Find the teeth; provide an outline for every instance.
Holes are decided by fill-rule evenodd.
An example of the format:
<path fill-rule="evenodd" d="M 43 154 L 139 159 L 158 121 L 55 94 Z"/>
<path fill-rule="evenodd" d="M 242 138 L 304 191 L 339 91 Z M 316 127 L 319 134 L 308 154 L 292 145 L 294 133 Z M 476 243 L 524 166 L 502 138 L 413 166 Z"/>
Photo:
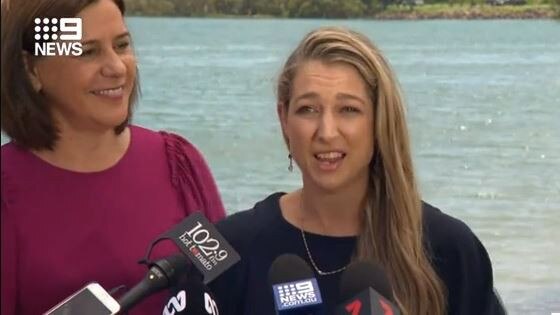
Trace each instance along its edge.
<path fill-rule="evenodd" d="M 93 93 L 97 94 L 109 96 L 119 96 L 122 94 L 123 88 L 121 87 L 117 87 L 119 88 L 100 90 L 96 91 Z"/>
<path fill-rule="evenodd" d="M 322 159 L 335 159 L 342 158 L 343 156 L 343 154 L 339 152 L 326 152 L 328 153 L 324 153 L 316 154 L 317 158 Z"/>

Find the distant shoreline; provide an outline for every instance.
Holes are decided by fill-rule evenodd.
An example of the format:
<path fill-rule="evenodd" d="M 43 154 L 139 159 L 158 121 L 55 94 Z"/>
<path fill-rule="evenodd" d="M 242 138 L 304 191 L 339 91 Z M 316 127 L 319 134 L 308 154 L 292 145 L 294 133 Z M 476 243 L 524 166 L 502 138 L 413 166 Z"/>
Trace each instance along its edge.
<path fill-rule="evenodd" d="M 514 6 L 466 5 L 425 5 L 415 7 L 412 10 L 407 8 L 390 8 L 375 15 L 374 19 L 390 20 L 394 19 L 405 20 L 440 19 L 501 19 L 552 19 L 558 16 L 551 5 L 528 5 Z"/>
<path fill-rule="evenodd" d="M 458 4 L 454 5 L 446 4 L 428 4 L 411 7 L 405 6 L 389 6 L 385 10 L 369 15 L 350 17 L 346 19 L 350 19 L 393 20 L 419 20 L 442 19 L 474 20 L 495 19 L 558 19 L 560 16 L 560 9 L 556 9 L 551 5 L 546 4 L 512 5 L 495 6 L 486 4 L 478 5 Z M 282 19 L 300 19 L 300 17 L 290 17 L 267 15 L 234 15 L 214 13 L 215 14 L 188 16 L 183 17 L 204 18 L 237 18 L 242 19 L 246 18 L 253 19 L 275 18 Z M 152 14 L 145 12 L 136 12 L 132 11 L 129 16 L 154 17 L 182 17 L 176 15 L 163 13 L 159 14 Z M 315 18 L 320 19 L 323 17 L 301 17 L 302 18 Z"/>

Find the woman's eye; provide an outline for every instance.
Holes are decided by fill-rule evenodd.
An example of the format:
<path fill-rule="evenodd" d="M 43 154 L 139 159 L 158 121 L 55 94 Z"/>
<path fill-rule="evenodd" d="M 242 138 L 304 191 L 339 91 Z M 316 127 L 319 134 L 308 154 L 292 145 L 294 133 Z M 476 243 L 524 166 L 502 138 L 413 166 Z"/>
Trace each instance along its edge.
<path fill-rule="evenodd" d="M 82 50 L 82 52 L 81 56 L 84 57 L 91 56 L 95 54 L 96 50 L 95 48 L 86 48 Z"/>
<path fill-rule="evenodd" d="M 297 110 L 296 113 L 301 114 L 309 113 L 313 113 L 316 112 L 315 108 L 313 106 L 309 105 L 302 105 L 304 106 L 300 106 Z"/>
<path fill-rule="evenodd" d="M 351 106 L 345 106 L 342 108 L 342 112 L 349 113 L 357 113 L 362 112 L 357 107 Z"/>
<path fill-rule="evenodd" d="M 127 41 L 123 41 L 125 42 L 118 43 L 116 47 L 116 48 L 120 50 L 124 50 L 126 49 L 130 46 L 130 42 Z"/>

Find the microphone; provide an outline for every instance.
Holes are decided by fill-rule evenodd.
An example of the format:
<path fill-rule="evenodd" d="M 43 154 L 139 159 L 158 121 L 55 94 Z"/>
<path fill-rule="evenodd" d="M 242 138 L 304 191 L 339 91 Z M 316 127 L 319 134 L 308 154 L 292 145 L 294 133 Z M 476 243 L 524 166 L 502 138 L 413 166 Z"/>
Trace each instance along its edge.
<path fill-rule="evenodd" d="M 393 300 L 392 288 L 386 274 L 381 266 L 368 262 L 363 261 L 351 264 L 341 276 L 340 293 L 340 300 L 344 302 L 338 306 L 334 315 L 400 315 L 399 309 L 394 305 Z"/>
<path fill-rule="evenodd" d="M 189 265 L 190 264 L 187 258 L 182 254 L 177 254 L 159 260 L 149 265 L 149 270 L 144 278 L 140 282 L 127 292 L 118 300 L 120 307 L 120 312 L 125 312 L 129 310 L 146 297 L 165 289 L 177 283 L 181 275 L 185 275 Z"/>
<path fill-rule="evenodd" d="M 195 212 L 156 239 L 151 245 L 146 257 L 143 261 L 148 264 L 149 270 L 145 277 L 119 300 L 122 312 L 128 311 L 144 298 L 169 287 L 193 287 L 193 294 L 185 290 L 175 289 L 178 293 L 170 299 L 164 308 L 164 315 L 167 308 L 170 314 L 175 314 L 175 310 L 186 309 L 185 298 L 189 299 L 190 295 L 197 296 L 197 292 L 205 292 L 202 296 L 205 300 L 205 304 L 194 302 L 187 303 L 195 307 L 199 305 L 204 305 L 206 309 L 217 310 L 216 303 L 210 298 L 210 294 L 204 290 L 204 285 L 211 281 L 240 260 L 240 256 L 209 221 L 199 212 Z M 162 239 L 171 239 L 177 246 L 181 253 L 150 263 L 148 259 L 152 247 Z M 199 277 L 195 276 L 197 272 L 189 272 L 192 266 L 197 267 Z M 215 314 L 210 312 L 200 314 Z M 191 314 L 199 314 L 195 312 Z"/>
<path fill-rule="evenodd" d="M 218 307 L 209 288 L 203 283 L 200 273 L 195 272 L 195 274 L 190 274 L 171 288 L 171 296 L 163 307 L 162 315 L 219 315 Z"/>
<path fill-rule="evenodd" d="M 275 259 L 270 268 L 268 276 L 273 291 L 276 315 L 314 315 L 325 314 L 323 303 L 317 281 L 314 276 L 312 271 L 304 260 L 297 256 L 292 254 L 283 254 Z"/>

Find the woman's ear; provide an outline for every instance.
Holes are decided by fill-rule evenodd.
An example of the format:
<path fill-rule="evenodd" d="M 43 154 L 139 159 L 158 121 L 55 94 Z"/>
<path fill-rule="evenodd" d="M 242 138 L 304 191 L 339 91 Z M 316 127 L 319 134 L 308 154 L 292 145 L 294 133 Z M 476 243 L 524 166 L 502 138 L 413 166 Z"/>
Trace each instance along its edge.
<path fill-rule="evenodd" d="M 288 107 L 283 103 L 279 103 L 281 102 L 277 103 L 277 111 L 278 117 L 282 126 L 283 131 L 286 129 L 288 112 Z"/>
<path fill-rule="evenodd" d="M 279 102 L 278 104 L 277 102 L 277 114 L 280 121 L 283 136 L 287 145 L 288 145 L 289 148 L 289 143 L 286 131 L 287 129 L 287 125 L 288 107 L 283 103 Z"/>
<path fill-rule="evenodd" d="M 42 89 L 42 85 L 37 68 L 34 63 L 33 57 L 26 51 L 23 51 L 22 54 L 23 61 L 27 75 L 32 86 L 35 91 L 38 92 Z"/>

